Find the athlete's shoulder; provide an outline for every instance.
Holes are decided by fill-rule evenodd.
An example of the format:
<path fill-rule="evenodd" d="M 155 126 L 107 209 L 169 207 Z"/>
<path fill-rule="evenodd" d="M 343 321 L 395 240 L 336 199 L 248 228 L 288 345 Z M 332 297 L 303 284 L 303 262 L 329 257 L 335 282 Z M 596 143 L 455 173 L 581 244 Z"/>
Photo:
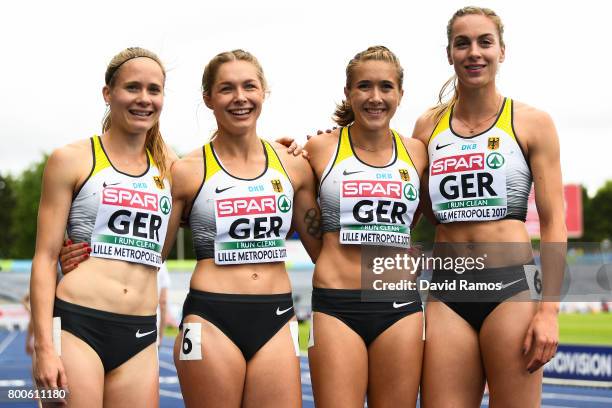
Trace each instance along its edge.
<path fill-rule="evenodd" d="M 293 153 L 289 153 L 287 147 L 277 142 L 268 142 L 273 148 L 276 152 L 281 162 L 286 169 L 291 173 L 297 172 L 301 172 L 305 171 L 309 169 L 309 164 L 307 160 L 301 154 L 296 157 Z"/>
<path fill-rule="evenodd" d="M 409 138 L 401 136 L 403 143 L 407 150 L 415 165 L 419 170 L 423 168 L 427 165 L 427 149 L 425 143 L 419 139 L 415 138 Z"/>
<path fill-rule="evenodd" d="M 72 186 L 76 185 L 77 181 L 85 179 L 91 171 L 93 163 L 93 154 L 90 139 L 82 139 L 61 147 L 57 148 L 49 155 L 45 168 L 45 174 L 49 177 L 58 181 L 61 180 Z"/>
<path fill-rule="evenodd" d="M 90 156 L 90 168 L 93 158 L 91 140 L 89 139 L 81 139 L 53 150 L 49 157 L 49 162 L 65 165 L 71 169 L 78 167 L 84 162 L 87 162 L 83 159 Z"/>
<path fill-rule="evenodd" d="M 174 162 L 171 169 L 173 178 L 174 181 L 181 180 L 185 180 L 190 178 L 194 176 L 196 168 L 201 168 L 203 164 L 202 148 L 191 151 L 183 157 L 179 159 Z"/>
<path fill-rule="evenodd" d="M 202 181 L 204 174 L 204 170 L 202 154 L 202 149 L 200 148 L 191 152 L 174 162 L 171 168 L 172 180 L 172 193 L 174 197 L 178 199 L 184 196 L 190 196 L 193 194 L 193 190 L 198 188 Z"/>
<path fill-rule="evenodd" d="M 550 138 L 557 138 L 556 131 L 552 117 L 546 112 L 524 103 L 513 100 L 513 123 L 514 129 L 519 139 L 525 139 L 528 145 L 538 142 L 547 140 Z"/>
<path fill-rule="evenodd" d="M 311 137 L 307 142 L 304 148 L 308 151 L 309 154 L 315 154 L 321 150 L 325 150 L 336 145 L 338 142 L 340 135 L 341 128 L 336 128 L 330 133 L 324 132 L 317 135 Z"/>
<path fill-rule="evenodd" d="M 552 119 L 550 115 L 545 111 L 541 110 L 522 102 L 514 100 L 513 103 L 513 112 L 515 125 L 517 121 L 521 122 L 525 122 L 529 124 L 534 124 L 539 125 L 543 124 L 552 123 Z"/>
<path fill-rule="evenodd" d="M 430 137 L 436 126 L 437 122 L 433 109 L 429 109 L 420 115 L 415 124 L 413 131 L 412 137 L 418 140 L 426 146 L 427 146 Z"/>

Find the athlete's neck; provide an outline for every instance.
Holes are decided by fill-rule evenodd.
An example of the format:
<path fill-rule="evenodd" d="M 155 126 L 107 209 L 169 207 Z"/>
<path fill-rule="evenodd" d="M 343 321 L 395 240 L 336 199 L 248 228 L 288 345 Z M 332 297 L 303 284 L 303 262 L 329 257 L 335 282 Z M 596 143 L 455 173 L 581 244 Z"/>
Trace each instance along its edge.
<path fill-rule="evenodd" d="M 112 156 L 111 160 L 114 159 L 113 163 L 117 165 L 146 162 L 146 151 L 145 147 L 146 139 L 146 133 L 138 134 L 130 134 L 119 129 L 110 127 L 112 128 L 103 133 L 102 140 L 105 150 L 108 155 Z"/>
<path fill-rule="evenodd" d="M 393 146 L 391 130 L 387 127 L 374 130 L 364 128 L 357 123 L 354 123 L 350 128 L 350 133 L 352 144 L 364 150 L 373 152 L 380 151 L 390 148 Z"/>
<path fill-rule="evenodd" d="M 495 114 L 500 107 L 501 94 L 497 90 L 494 85 L 477 88 L 472 88 L 462 87 L 459 83 L 459 98 L 453 109 L 453 116 L 461 118 L 465 122 L 473 124 L 485 118 Z"/>
<path fill-rule="evenodd" d="M 215 152 L 221 157 L 238 159 L 247 162 L 254 156 L 262 154 L 261 142 L 255 131 L 255 130 L 243 133 L 231 134 L 220 129 L 213 141 Z"/>

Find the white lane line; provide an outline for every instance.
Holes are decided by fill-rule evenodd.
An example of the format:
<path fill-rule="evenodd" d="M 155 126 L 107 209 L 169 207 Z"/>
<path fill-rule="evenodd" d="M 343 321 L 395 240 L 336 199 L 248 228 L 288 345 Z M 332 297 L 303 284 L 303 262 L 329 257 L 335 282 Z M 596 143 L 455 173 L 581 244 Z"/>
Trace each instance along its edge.
<path fill-rule="evenodd" d="M 10 344 L 19 334 L 19 332 L 15 331 L 9 333 L 5 339 L 0 343 L 0 354 L 5 351 L 5 350 Z"/>
<path fill-rule="evenodd" d="M 173 372 L 177 372 L 176 368 L 174 365 L 174 364 L 169 363 L 162 360 L 159 361 L 159 365 L 162 369 L 163 368 L 173 371 Z"/>
<path fill-rule="evenodd" d="M 178 377 L 176 376 L 160 376 L 159 379 L 159 383 L 162 384 L 178 384 L 179 382 Z"/>
<path fill-rule="evenodd" d="M 552 405 L 542 405 L 542 408 L 575 408 L 571 406 L 566 406 Z"/>
<path fill-rule="evenodd" d="M 586 395 L 572 394 L 550 393 L 542 393 L 542 399 L 552 399 L 572 401 L 593 402 L 612 403 L 612 397 L 592 396 Z"/>
<path fill-rule="evenodd" d="M 26 381 L 22 380 L 12 379 L 14 380 L 0 380 L 0 387 L 22 387 L 26 385 Z"/>
<path fill-rule="evenodd" d="M 168 391 L 166 390 L 160 389 L 159 392 L 160 396 L 162 396 L 174 398 L 179 399 L 183 399 L 182 394 L 177 392 Z"/>

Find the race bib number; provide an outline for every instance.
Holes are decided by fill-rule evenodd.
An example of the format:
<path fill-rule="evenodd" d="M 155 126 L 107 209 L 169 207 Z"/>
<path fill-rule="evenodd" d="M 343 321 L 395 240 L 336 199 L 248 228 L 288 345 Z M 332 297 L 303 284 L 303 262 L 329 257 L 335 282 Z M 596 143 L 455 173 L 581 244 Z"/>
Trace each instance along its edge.
<path fill-rule="evenodd" d="M 409 208 L 408 202 L 418 200 L 418 190 L 413 184 L 396 181 L 346 180 L 342 182 L 340 202 L 341 215 L 340 220 L 340 243 L 348 244 L 384 245 L 405 248 L 410 247 Z"/>
<path fill-rule="evenodd" d="M 523 265 L 525 277 L 529 287 L 530 295 L 531 300 L 540 300 L 542 293 L 542 279 L 540 271 L 536 265 Z"/>
<path fill-rule="evenodd" d="M 497 220 L 505 217 L 507 210 L 507 201 L 505 159 L 501 153 L 493 151 L 488 153 L 471 153 L 444 157 L 433 161 L 430 167 L 430 191 L 433 211 L 440 222 Z"/>
<path fill-rule="evenodd" d="M 286 195 L 282 194 L 221 199 L 215 201 L 217 236 L 215 240 L 215 264 L 222 265 L 253 263 L 281 262 L 288 258 L 283 233 L 287 230 L 291 220 L 292 200 Z"/>
<path fill-rule="evenodd" d="M 92 237 L 92 251 L 91 256 L 120 260 L 158 267 L 162 264 L 161 252 L 166 233 L 169 216 L 171 209 L 171 200 L 169 196 L 129 188 L 108 186 L 102 190 L 98 211 Z"/>
<path fill-rule="evenodd" d="M 202 323 L 183 323 L 182 339 L 179 360 L 202 360 Z"/>

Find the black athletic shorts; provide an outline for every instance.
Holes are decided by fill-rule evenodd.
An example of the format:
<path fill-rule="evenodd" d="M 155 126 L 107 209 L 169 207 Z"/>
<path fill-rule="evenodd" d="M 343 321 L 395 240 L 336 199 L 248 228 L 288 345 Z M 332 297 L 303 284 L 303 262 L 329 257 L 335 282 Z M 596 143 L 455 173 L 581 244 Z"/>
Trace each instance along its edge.
<path fill-rule="evenodd" d="M 61 330 L 65 330 L 85 342 L 97 353 L 101 360 L 106 374 L 116 368 L 150 345 L 156 342 L 157 338 L 156 315 L 144 316 L 124 315 L 90 308 L 71 303 L 55 298 L 53 317 L 61 317 Z"/>

